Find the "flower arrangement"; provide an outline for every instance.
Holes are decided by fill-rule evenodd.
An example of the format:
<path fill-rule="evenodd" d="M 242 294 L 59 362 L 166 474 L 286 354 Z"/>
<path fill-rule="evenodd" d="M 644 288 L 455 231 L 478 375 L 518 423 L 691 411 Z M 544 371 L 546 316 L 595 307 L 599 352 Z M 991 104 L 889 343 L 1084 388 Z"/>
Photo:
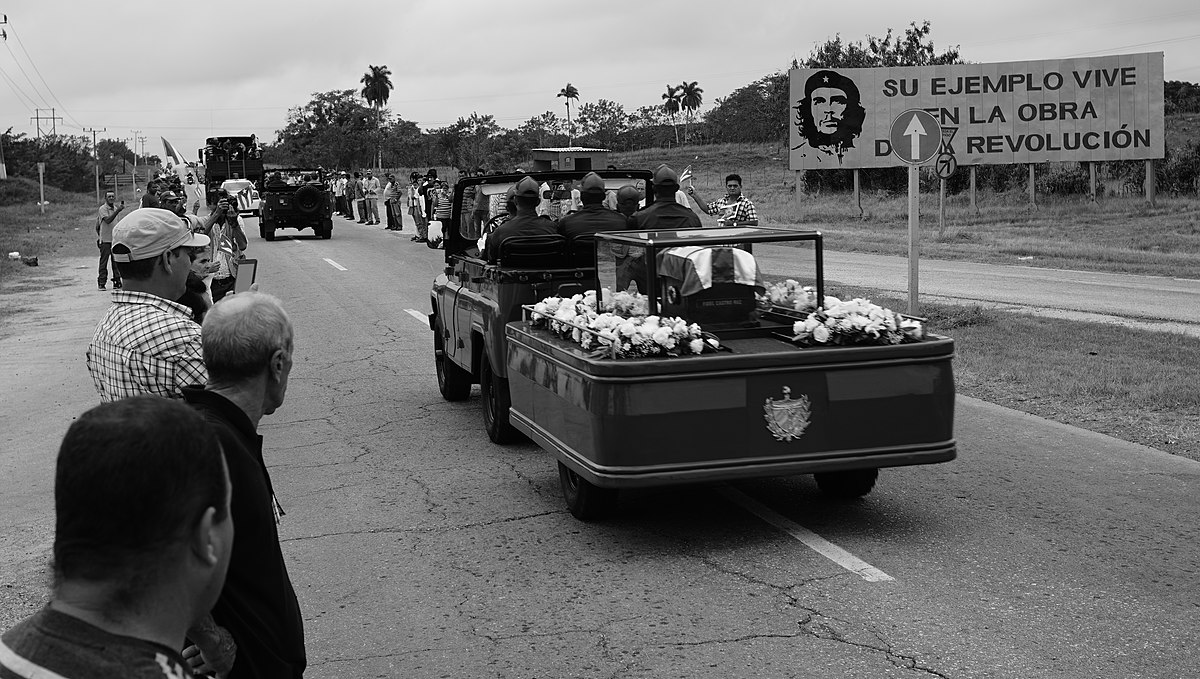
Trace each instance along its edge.
<path fill-rule="evenodd" d="M 715 352 L 721 347 L 715 336 L 704 332 L 698 324 L 688 323 L 683 318 L 646 315 L 624 315 L 615 311 L 598 312 L 595 290 L 567 298 L 549 297 L 533 306 L 530 321 L 532 327 L 546 329 L 560 337 L 578 343 L 584 350 L 591 349 L 594 357 L 630 358 L 691 355 Z M 645 296 L 634 293 L 617 293 L 613 298 L 613 308 L 623 310 L 646 310 Z"/>
<path fill-rule="evenodd" d="M 772 305 L 793 309 L 797 311 L 808 312 L 817 309 L 817 292 L 815 287 L 804 285 L 793 279 L 788 279 L 772 284 L 766 289 L 765 294 L 759 296 L 760 302 L 765 301 Z"/>
<path fill-rule="evenodd" d="M 823 305 L 808 315 L 806 319 L 794 324 L 792 341 L 804 346 L 841 345 L 890 345 L 920 341 L 924 336 L 924 327 L 919 320 L 905 317 L 862 298 L 843 301 L 835 297 L 826 296 Z"/>
<path fill-rule="evenodd" d="M 613 294 L 606 288 L 602 290 L 603 300 L 612 300 L 610 304 L 604 304 L 604 311 L 610 311 L 618 315 L 628 317 L 648 315 L 648 299 L 646 295 L 635 292 L 619 291 Z"/>

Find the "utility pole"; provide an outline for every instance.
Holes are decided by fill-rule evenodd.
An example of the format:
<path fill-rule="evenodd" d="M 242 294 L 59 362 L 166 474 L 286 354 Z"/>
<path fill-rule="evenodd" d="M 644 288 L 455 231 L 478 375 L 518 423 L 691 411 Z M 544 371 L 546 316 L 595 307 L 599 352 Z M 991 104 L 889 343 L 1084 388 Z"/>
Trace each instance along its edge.
<path fill-rule="evenodd" d="M 91 132 L 93 135 L 93 155 L 94 159 L 96 196 L 97 205 L 100 201 L 100 190 L 99 167 L 97 139 L 97 133 L 105 131 L 107 128 L 101 128 L 98 130 L 94 128 L 85 128 L 84 132 Z"/>
<path fill-rule="evenodd" d="M 131 130 L 134 135 L 131 142 L 133 151 L 133 166 L 131 178 L 132 180 L 132 188 L 134 191 L 134 198 L 139 198 L 137 195 L 138 189 L 136 181 L 137 159 L 137 140 L 138 136 L 141 132 L 141 130 Z"/>

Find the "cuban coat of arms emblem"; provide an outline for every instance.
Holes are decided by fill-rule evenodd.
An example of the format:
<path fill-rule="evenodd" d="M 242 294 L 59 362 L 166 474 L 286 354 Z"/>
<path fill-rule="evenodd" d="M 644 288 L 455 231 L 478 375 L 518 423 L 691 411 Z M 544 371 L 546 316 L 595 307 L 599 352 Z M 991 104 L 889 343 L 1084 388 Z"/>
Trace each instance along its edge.
<path fill-rule="evenodd" d="M 810 422 L 810 401 L 807 395 L 802 394 L 796 399 L 790 398 L 791 390 L 789 386 L 783 386 L 783 393 L 784 399 L 777 401 L 768 396 L 763 407 L 767 427 L 776 440 L 787 442 L 800 438 L 803 434 Z"/>

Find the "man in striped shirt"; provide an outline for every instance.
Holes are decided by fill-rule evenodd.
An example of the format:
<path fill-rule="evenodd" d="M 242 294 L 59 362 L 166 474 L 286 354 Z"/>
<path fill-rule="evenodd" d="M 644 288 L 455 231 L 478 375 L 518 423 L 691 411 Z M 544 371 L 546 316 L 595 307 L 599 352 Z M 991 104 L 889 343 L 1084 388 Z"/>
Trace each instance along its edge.
<path fill-rule="evenodd" d="M 200 327 L 194 322 L 189 307 L 173 302 L 184 294 L 194 248 L 208 247 L 208 236 L 193 233 L 182 219 L 170 211 L 156 208 L 141 208 L 131 212 L 114 227 L 112 255 L 122 275 L 124 288 L 112 293 L 113 305 L 99 323 L 86 353 L 88 369 L 102 402 L 109 402 L 143 393 L 154 394 L 169 398 L 181 398 L 181 388 L 185 385 L 206 383 L 207 377 L 201 350 Z"/>

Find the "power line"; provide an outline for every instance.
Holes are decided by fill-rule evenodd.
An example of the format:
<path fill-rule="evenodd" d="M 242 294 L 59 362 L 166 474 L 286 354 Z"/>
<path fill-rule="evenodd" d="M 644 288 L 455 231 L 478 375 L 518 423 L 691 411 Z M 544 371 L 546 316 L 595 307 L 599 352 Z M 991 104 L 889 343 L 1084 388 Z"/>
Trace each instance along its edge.
<path fill-rule="evenodd" d="M 58 105 L 58 106 L 75 125 L 81 130 L 85 127 L 77 121 L 57 97 L 50 86 L 48 84 L 25 47 L 13 23 L 10 21 L 8 22 L 12 29 L 13 35 L 16 39 L 18 44 L 25 56 L 27 60 L 33 68 L 47 91 Z"/>
<path fill-rule="evenodd" d="M 23 106 L 32 112 L 37 106 L 36 102 L 21 90 L 2 67 L 0 67 L 0 76 L 2 76 L 10 88 L 17 96 Z"/>
<path fill-rule="evenodd" d="M 11 49 L 5 39 L 4 44 L 6 49 L 12 58 L 17 67 L 26 80 L 44 108 L 50 108 L 51 106 L 48 100 L 41 93 L 17 58 L 16 54 Z"/>

